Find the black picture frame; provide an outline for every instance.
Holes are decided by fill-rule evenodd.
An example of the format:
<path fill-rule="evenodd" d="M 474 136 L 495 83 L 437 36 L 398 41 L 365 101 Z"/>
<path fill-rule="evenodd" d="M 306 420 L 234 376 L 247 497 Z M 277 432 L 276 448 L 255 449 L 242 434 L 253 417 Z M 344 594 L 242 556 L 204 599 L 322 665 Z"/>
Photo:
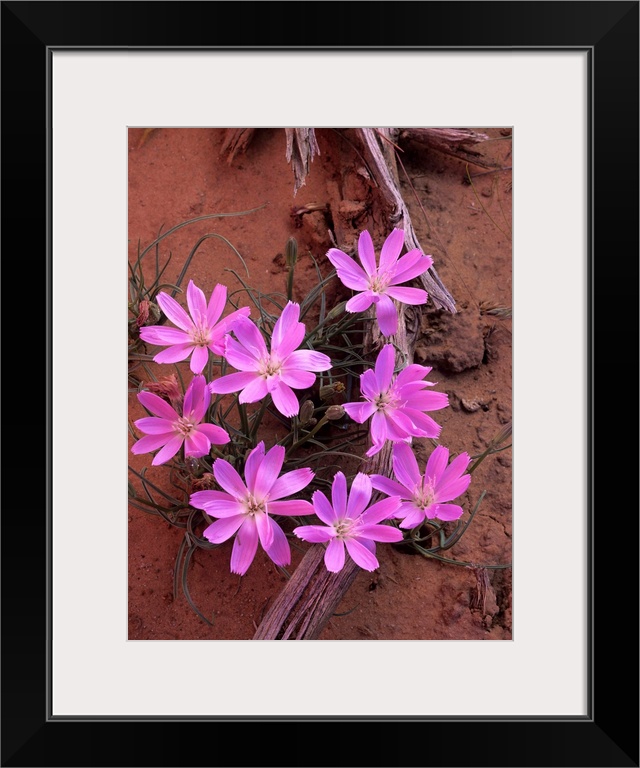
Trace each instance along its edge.
<path fill-rule="evenodd" d="M 592 161 L 588 174 L 592 237 L 589 243 L 589 444 L 590 654 L 589 715 L 583 718 L 429 718 L 428 724 L 419 718 L 263 718 L 176 718 L 169 721 L 146 718 L 49 718 L 47 655 L 50 651 L 50 577 L 47 554 L 50 546 L 50 450 L 45 473 L 28 440 L 6 460 L 6 491 L 15 489 L 13 478 L 23 479 L 2 517 L 2 766 L 328 765 L 409 766 L 638 766 L 638 682 L 637 501 L 621 478 L 637 477 L 637 431 L 629 451 L 628 438 L 605 409 L 610 397 L 625 398 L 624 410 L 637 417 L 637 393 L 612 391 L 606 375 L 610 365 L 628 367 L 630 335 L 637 369 L 638 331 L 638 142 L 639 2 L 309 2 L 2 2 L 3 216 L 5 234 L 22 233 L 22 244 L 38 261 L 40 282 L 4 249 L 4 264 L 10 288 L 33 278 L 26 320 L 39 349 L 51 354 L 49 262 L 50 248 L 50 87 L 48 61 L 53 49 L 222 47 L 243 48 L 411 48 L 584 49 L 590 58 L 592 124 L 588 127 Z M 51 403 L 50 379 L 31 382 L 26 374 L 19 398 Z M 629 330 L 622 341 L 610 337 L 607 321 Z M 263 721 L 258 738 L 244 729 Z M 49 417 L 44 432 L 50 449 L 51 425 Z M 242 5 L 242 26 L 232 19 Z M 411 12 L 412 25 L 404 24 L 403 12 Z M 602 406 L 596 419 L 595 394 Z"/>

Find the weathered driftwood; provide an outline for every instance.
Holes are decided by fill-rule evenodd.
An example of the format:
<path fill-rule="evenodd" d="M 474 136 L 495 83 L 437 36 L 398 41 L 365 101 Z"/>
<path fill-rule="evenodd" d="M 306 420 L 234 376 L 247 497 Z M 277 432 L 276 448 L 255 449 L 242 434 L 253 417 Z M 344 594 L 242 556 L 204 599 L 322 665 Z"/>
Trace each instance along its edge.
<path fill-rule="evenodd" d="M 231 163 L 236 153 L 241 152 L 245 152 L 255 133 L 255 128 L 230 128 L 226 130 L 224 140 L 219 154 L 228 153 L 228 163 Z"/>
<path fill-rule="evenodd" d="M 315 155 L 319 155 L 320 153 L 315 134 L 314 128 L 285 128 L 286 136 L 286 160 L 291 163 L 294 174 L 294 197 L 299 188 L 305 184 L 306 177 L 309 171 L 310 165 Z"/>
<path fill-rule="evenodd" d="M 345 567 L 338 573 L 329 573 L 324 566 L 324 546 L 315 543 L 308 550 L 292 576 L 266 613 L 253 638 L 257 640 L 310 640 L 317 639 L 329 621 L 358 574 L 359 568 L 350 557 L 346 558 Z M 419 307 L 401 307 L 396 303 L 400 318 L 398 333 L 390 340 L 397 346 L 396 365 L 403 368 L 412 359 L 419 326 Z M 360 470 L 369 474 L 376 473 L 390 475 L 392 467 L 391 443 L 387 442 L 381 451 L 365 461 Z M 365 343 L 367 349 L 372 350 L 380 345 L 376 324 L 370 321 Z"/>
<path fill-rule="evenodd" d="M 455 128 L 404 128 L 399 131 L 398 141 L 416 141 L 434 150 L 467 162 L 487 168 L 494 168 L 492 164 L 486 162 L 481 154 L 469 148 L 469 147 L 490 139 L 487 134 L 476 132 L 469 129 Z"/>

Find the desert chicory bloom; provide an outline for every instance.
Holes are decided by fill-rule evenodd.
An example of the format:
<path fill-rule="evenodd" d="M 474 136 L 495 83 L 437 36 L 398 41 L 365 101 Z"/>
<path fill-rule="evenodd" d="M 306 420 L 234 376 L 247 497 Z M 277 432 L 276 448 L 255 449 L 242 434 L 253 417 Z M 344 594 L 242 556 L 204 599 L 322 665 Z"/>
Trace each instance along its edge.
<path fill-rule="evenodd" d="M 253 322 L 245 318 L 239 318 L 232 329 L 238 341 L 230 336 L 226 338 L 224 358 L 240 372 L 222 376 L 210 384 L 212 394 L 224 394 L 240 391 L 239 403 L 253 403 L 263 399 L 269 392 L 278 411 L 288 418 L 299 413 L 299 402 L 291 388 L 303 389 L 313 385 L 316 378 L 315 372 L 330 370 L 332 361 L 327 355 L 307 349 L 296 349 L 302 342 L 306 331 L 304 323 L 299 322 L 300 305 L 289 301 L 274 325 L 270 352 L 261 333 Z"/>
<path fill-rule="evenodd" d="M 207 305 L 203 291 L 190 280 L 187 290 L 187 301 L 189 314 L 169 295 L 163 292 L 157 294 L 156 301 L 164 313 L 178 328 L 169 328 L 162 326 L 145 326 L 140 329 L 140 338 L 149 343 L 162 346 L 168 345 L 168 348 L 155 355 L 154 361 L 158 363 L 174 363 L 184 360 L 191 355 L 190 367 L 193 374 L 201 374 L 208 360 L 209 350 L 215 354 L 222 355 L 224 348 L 224 336 L 233 328 L 237 318 L 248 316 L 251 310 L 247 307 L 241 307 L 220 321 L 227 299 L 227 287 L 221 284 L 216 285 Z"/>
<path fill-rule="evenodd" d="M 403 534 L 396 527 L 379 523 L 394 515 L 400 504 L 400 497 L 387 497 L 368 507 L 372 494 L 372 482 L 368 475 L 359 472 L 355 477 L 348 494 L 346 478 L 342 472 L 337 472 L 332 483 L 332 504 L 321 490 L 315 491 L 312 497 L 314 512 L 325 525 L 311 525 L 296 527 L 293 532 L 301 539 L 314 543 L 328 542 L 324 558 L 327 571 L 339 572 L 345 564 L 345 548 L 355 563 L 366 571 L 372 571 L 380 566 L 375 554 L 376 550 L 375 542 L 397 542 L 402 540 Z"/>
<path fill-rule="evenodd" d="M 201 457 L 209 454 L 212 444 L 224 444 L 229 442 L 230 438 L 226 431 L 217 425 L 202 422 L 210 403 L 211 395 L 204 376 L 200 375 L 193 378 L 185 393 L 181 416 L 166 400 L 151 392 L 143 391 L 138 394 L 139 402 L 156 416 L 141 418 L 134 422 L 136 427 L 146 435 L 133 444 L 131 451 L 135 454 L 143 454 L 162 448 L 152 461 L 152 465 L 160 465 L 172 458 L 184 444 L 185 457 Z"/>
<path fill-rule="evenodd" d="M 394 517 L 402 519 L 399 527 L 409 529 L 419 526 L 427 519 L 438 518 L 445 521 L 455 520 L 461 517 L 463 510 L 459 505 L 446 503 L 456 498 L 466 491 L 471 481 L 471 474 L 464 474 L 470 462 L 470 457 L 466 452 L 459 455 L 448 465 L 449 451 L 445 446 L 438 446 L 431 454 L 427 462 L 424 475 L 420 474 L 418 465 L 412 449 L 405 443 L 397 443 L 393 449 L 393 468 L 396 480 L 377 474 L 371 476 L 372 485 L 375 489 L 394 497 L 401 496 L 402 502 Z"/>
<path fill-rule="evenodd" d="M 394 378 L 395 355 L 394 346 L 389 343 L 381 349 L 376 360 L 375 369 L 367 369 L 360 377 L 360 391 L 366 402 L 344 404 L 344 409 L 355 422 L 363 423 L 371 417 L 370 430 L 372 445 L 365 455 L 372 456 L 381 450 L 386 440 L 397 442 L 409 440 L 413 437 L 438 438 L 441 428 L 425 411 L 439 410 L 448 406 L 448 397 L 446 393 L 424 391 L 435 384 L 423 380 L 433 368 L 414 364 L 408 365 Z"/>
<path fill-rule="evenodd" d="M 376 315 L 381 333 L 387 337 L 397 332 L 398 316 L 392 298 L 405 304 L 417 305 L 426 303 L 428 296 L 426 290 L 409 287 L 400 287 L 400 284 L 413 279 L 427 271 L 433 264 L 432 256 L 425 255 L 418 249 L 413 249 L 399 259 L 404 242 L 404 231 L 394 228 L 383 244 L 380 255 L 379 265 L 376 265 L 376 254 L 370 233 L 365 230 L 361 232 L 358 242 L 358 254 L 362 267 L 344 252 L 336 248 L 331 248 L 327 253 L 327 257 L 336 270 L 338 277 L 345 286 L 359 292 L 347 302 L 345 309 L 350 312 L 360 312 L 369 308 L 373 302 L 376 306 Z"/>
<path fill-rule="evenodd" d="M 276 444 L 266 453 L 264 442 L 260 442 L 247 456 L 244 469 L 244 481 L 231 464 L 219 458 L 212 464 L 216 482 L 224 491 L 206 490 L 193 493 L 190 497 L 191 506 L 203 510 L 212 517 L 220 518 L 203 530 L 203 536 L 214 544 L 222 543 L 237 533 L 232 550 L 230 568 L 231 572 L 241 575 L 245 574 L 254 559 L 259 542 L 272 561 L 278 565 L 284 566 L 290 564 L 291 554 L 289 544 L 281 527 L 273 520 L 272 515 L 310 515 L 313 511 L 312 504 L 303 500 L 282 500 L 307 486 L 315 476 L 310 468 L 297 469 L 279 476 L 284 461 L 285 447 Z"/>

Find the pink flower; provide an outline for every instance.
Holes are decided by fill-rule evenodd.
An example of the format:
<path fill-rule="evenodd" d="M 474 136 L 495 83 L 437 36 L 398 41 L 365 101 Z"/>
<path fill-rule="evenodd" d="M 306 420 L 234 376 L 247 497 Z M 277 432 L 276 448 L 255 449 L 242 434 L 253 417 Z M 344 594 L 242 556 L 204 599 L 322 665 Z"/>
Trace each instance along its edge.
<path fill-rule="evenodd" d="M 375 554 L 375 542 L 397 542 L 402 540 L 404 534 L 395 527 L 379 523 L 395 515 L 401 499 L 390 497 L 383 499 L 368 507 L 372 493 L 371 479 L 365 473 L 358 473 L 354 479 L 348 496 L 345 474 L 338 472 L 334 477 L 332 488 L 332 505 L 322 491 L 315 491 L 312 497 L 313 507 L 317 516 L 325 525 L 311 525 L 296 527 L 293 532 L 300 538 L 311 543 L 328 542 L 324 558 L 327 571 L 339 572 L 345 564 L 345 547 L 355 563 L 367 571 L 372 571 L 380 566 Z"/>
<path fill-rule="evenodd" d="M 227 301 L 227 287 L 221 284 L 217 284 L 207 305 L 204 293 L 190 280 L 187 290 L 187 302 L 190 315 L 169 295 L 163 292 L 157 294 L 156 301 L 164 313 L 178 328 L 169 328 L 162 326 L 145 326 L 140 329 L 140 338 L 149 343 L 168 347 L 153 358 L 156 363 L 174 363 L 184 360 L 191 355 L 190 369 L 195 374 L 201 374 L 208 360 L 209 350 L 215 354 L 222 355 L 224 347 L 224 337 L 233 327 L 238 318 L 248 316 L 251 310 L 247 307 L 243 307 L 231 313 L 218 323 Z"/>
<path fill-rule="evenodd" d="M 290 548 L 283 530 L 270 515 L 308 515 L 313 511 L 312 504 L 303 500 L 281 500 L 286 496 L 292 495 L 308 485 L 315 475 L 310 468 L 297 469 L 278 477 L 284 461 L 285 447 L 276 444 L 265 453 L 264 442 L 260 442 L 247 456 L 244 469 L 245 482 L 230 463 L 220 458 L 213 463 L 213 471 L 216 481 L 223 491 L 204 490 L 191 494 L 190 505 L 218 519 L 204 530 L 203 536 L 213 543 L 218 544 L 227 540 L 237 532 L 232 551 L 230 568 L 232 573 L 245 574 L 254 559 L 259 542 L 272 561 L 281 566 L 289 564 L 291 557 Z"/>
<path fill-rule="evenodd" d="M 373 445 L 365 455 L 372 456 L 381 450 L 385 441 L 410 441 L 411 437 L 421 437 L 438 438 L 441 428 L 425 411 L 439 410 L 448 406 L 448 397 L 446 393 L 424 391 L 435 384 L 423 380 L 433 368 L 414 364 L 406 366 L 394 379 L 395 352 L 393 345 L 387 344 L 379 351 L 374 370 L 368 368 L 360 377 L 360 391 L 366 402 L 344 404 L 344 409 L 355 422 L 362 423 L 371 417 L 371 436 Z"/>
<path fill-rule="evenodd" d="M 211 393 L 222 394 L 240 391 L 239 403 L 253 403 L 263 399 L 269 392 L 278 411 L 288 418 L 299 413 L 299 402 L 291 388 L 303 389 L 312 386 L 317 378 L 314 372 L 330 370 L 332 362 L 327 355 L 307 349 L 296 349 L 302 342 L 306 331 L 304 323 L 298 321 L 300 310 L 298 303 L 289 302 L 275 324 L 271 341 L 271 351 L 268 350 L 261 332 L 253 322 L 245 318 L 239 318 L 232 329 L 238 340 L 227 336 L 224 354 L 227 361 L 241 372 L 221 376 L 210 384 Z"/>
<path fill-rule="evenodd" d="M 343 251 L 332 247 L 327 253 L 327 257 L 336 270 L 338 276 L 344 286 L 359 292 L 348 301 L 345 308 L 350 312 L 360 312 L 368 309 L 373 302 L 376 306 L 376 315 L 381 333 L 387 337 L 397 332 L 398 316 L 392 298 L 405 304 L 417 305 L 426 303 L 428 296 L 426 290 L 409 287 L 399 287 L 401 283 L 411 280 L 427 271 L 433 264 L 433 257 L 424 255 L 417 249 L 411 250 L 401 258 L 399 257 L 404 244 L 404 231 L 399 229 L 394 229 L 385 241 L 381 249 L 379 266 L 377 266 L 373 242 L 370 233 L 365 230 L 360 233 L 358 244 L 358 254 L 362 267 Z"/>
<path fill-rule="evenodd" d="M 411 447 L 404 443 L 397 443 L 393 449 L 393 468 L 397 481 L 375 474 L 371 476 L 372 485 L 376 489 L 394 497 L 401 496 L 402 502 L 395 516 L 404 520 L 399 527 L 409 529 L 419 526 L 427 519 L 438 518 L 445 521 L 456 520 L 463 514 L 463 508 L 457 505 L 446 503 L 456 498 L 466 491 L 471 481 L 471 474 L 464 474 L 470 462 L 470 456 L 466 453 L 459 454 L 448 466 L 449 450 L 443 446 L 437 446 L 428 459 L 424 475 L 420 475 L 418 465 Z"/>
<path fill-rule="evenodd" d="M 156 416 L 142 418 L 134 422 L 136 427 L 147 435 L 135 442 L 130 451 L 135 454 L 143 454 L 162 448 L 152 461 L 152 465 L 160 465 L 172 458 L 184 444 L 185 457 L 201 457 L 209 454 L 212 444 L 224 444 L 229 442 L 230 438 L 226 431 L 215 425 L 201 422 L 207 411 L 212 397 L 203 375 L 193 378 L 185 393 L 182 410 L 182 417 L 166 400 L 151 392 L 143 391 L 138 394 L 139 403 Z"/>

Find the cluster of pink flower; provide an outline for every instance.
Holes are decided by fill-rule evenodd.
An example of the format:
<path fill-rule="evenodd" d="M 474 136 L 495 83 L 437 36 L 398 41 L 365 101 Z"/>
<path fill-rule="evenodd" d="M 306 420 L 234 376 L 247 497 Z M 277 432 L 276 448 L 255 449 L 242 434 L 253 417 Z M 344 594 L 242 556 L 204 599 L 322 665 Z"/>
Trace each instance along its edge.
<path fill-rule="evenodd" d="M 289 565 L 291 557 L 287 536 L 272 516 L 304 516 L 315 514 L 324 525 L 301 525 L 292 532 L 304 541 L 326 543 L 325 566 L 333 573 L 343 569 L 346 550 L 357 565 L 370 571 L 378 567 L 375 543 L 402 541 L 402 530 L 418 527 L 427 519 L 455 520 L 462 515 L 462 507 L 447 503 L 466 491 L 471 477 L 464 473 L 471 459 L 465 452 L 448 464 L 449 450 L 439 445 L 432 453 L 422 476 L 410 444 L 413 437 L 438 438 L 441 428 L 426 412 L 447 407 L 447 394 L 427 390 L 435 384 L 424 380 L 432 368 L 411 363 L 395 374 L 394 344 L 386 344 L 380 351 L 374 366 L 359 377 L 362 402 L 344 403 L 345 412 L 358 424 L 371 419 L 369 457 L 379 452 L 387 441 L 392 441 L 394 478 L 357 473 L 348 492 L 346 476 L 340 471 L 333 477 L 331 503 L 319 489 L 312 494 L 312 502 L 288 498 L 309 486 L 315 475 L 309 467 L 280 474 L 286 457 L 284 447 L 276 444 L 267 451 L 262 441 L 246 456 L 243 479 L 230 462 L 218 457 L 212 464 L 214 478 L 221 490 L 202 490 L 190 495 L 190 505 L 217 519 L 203 531 L 203 536 L 216 545 L 235 536 L 231 559 L 231 571 L 242 575 L 250 568 L 259 544 L 276 565 Z M 211 446 L 230 443 L 230 435 L 218 425 L 204 422 L 213 394 L 238 393 L 239 403 L 256 403 L 270 394 L 275 407 L 287 418 L 299 414 L 299 402 L 293 390 L 311 388 L 318 372 L 331 370 L 332 360 L 323 353 L 301 347 L 306 333 L 298 304 L 289 301 L 274 325 L 269 347 L 247 308 L 237 309 L 221 320 L 228 299 L 225 286 L 217 284 L 207 305 L 203 291 L 190 281 L 187 291 L 188 314 L 170 295 L 160 292 L 156 298 L 161 309 L 177 328 L 142 326 L 139 336 L 148 343 L 168 347 L 153 357 L 157 363 L 173 363 L 190 359 L 193 378 L 186 390 L 180 414 L 172 404 L 150 390 L 138 393 L 139 402 L 153 415 L 134 422 L 145 435 L 131 446 L 134 454 L 155 452 L 152 465 L 165 464 L 183 448 L 185 457 L 201 458 L 210 454 Z M 405 234 L 396 228 L 383 244 L 378 266 L 371 237 L 367 231 L 360 234 L 358 249 L 362 269 L 347 253 L 331 248 L 328 257 L 344 285 L 359 292 L 345 304 L 348 312 L 362 312 L 374 303 L 381 332 L 388 337 L 397 331 L 398 316 L 391 298 L 411 305 L 427 302 L 426 290 L 398 286 L 428 270 L 433 260 L 414 249 L 399 259 Z M 224 358 L 237 372 L 221 376 L 208 384 L 202 374 L 211 352 Z M 374 489 L 387 497 L 370 505 Z M 393 518 L 400 519 L 399 527 L 383 524 Z"/>

